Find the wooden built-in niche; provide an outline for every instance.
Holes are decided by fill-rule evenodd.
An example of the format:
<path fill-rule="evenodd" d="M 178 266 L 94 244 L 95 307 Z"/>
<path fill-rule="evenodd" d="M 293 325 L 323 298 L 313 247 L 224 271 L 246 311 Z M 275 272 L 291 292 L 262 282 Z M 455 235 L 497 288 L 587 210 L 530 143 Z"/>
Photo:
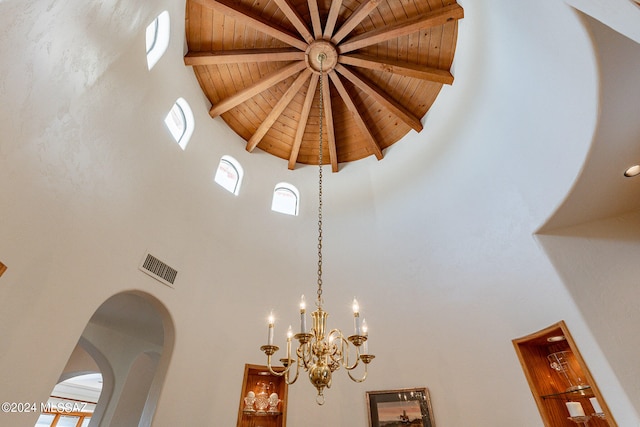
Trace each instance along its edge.
<path fill-rule="evenodd" d="M 588 427 L 618 427 L 609 409 L 577 347 L 564 321 L 561 321 L 542 330 L 521 338 L 513 339 L 513 344 L 544 423 L 545 427 L 575 427 L 580 425 L 570 419 L 566 402 L 579 402 L 583 409 L 586 416 L 590 416 Z M 565 376 L 553 369 L 547 356 L 568 350 L 567 357 L 569 368 L 574 371 L 575 376 L 581 378 L 579 390 L 567 391 L 570 387 Z M 601 408 L 604 415 L 594 416 L 595 410 L 590 398 L 595 398 Z"/>
<path fill-rule="evenodd" d="M 238 412 L 237 427 L 286 427 L 286 418 L 288 391 L 288 386 L 283 376 L 279 376 L 271 374 L 266 366 L 247 364 L 245 366 Z M 261 383 L 265 383 L 269 385 L 269 394 L 276 392 L 281 401 L 278 406 L 277 411 L 266 411 L 262 413 L 258 411 L 246 411 L 245 398 L 250 391 L 254 392 L 257 397 L 262 389 Z M 271 368 L 276 372 L 280 372 L 285 368 L 281 367 L 277 368 Z"/>

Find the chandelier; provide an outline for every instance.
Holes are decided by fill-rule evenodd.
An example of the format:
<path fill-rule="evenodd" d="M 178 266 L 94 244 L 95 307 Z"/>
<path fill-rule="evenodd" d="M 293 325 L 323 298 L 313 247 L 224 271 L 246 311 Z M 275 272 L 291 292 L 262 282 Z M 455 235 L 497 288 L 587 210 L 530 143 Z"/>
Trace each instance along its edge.
<path fill-rule="evenodd" d="M 333 372 L 343 367 L 351 380 L 359 383 L 365 381 L 367 376 L 367 365 L 376 357 L 368 352 L 367 340 L 368 336 L 366 321 L 360 319 L 358 300 L 353 299 L 354 334 L 347 337 L 338 329 L 333 329 L 327 332 L 326 325 L 328 314 L 323 308 L 322 289 L 322 198 L 323 130 L 323 65 L 328 56 L 322 51 L 317 55 L 319 78 L 319 152 L 318 162 L 319 166 L 318 249 L 317 289 L 316 310 L 311 314 L 313 327 L 308 331 L 306 323 L 306 303 L 303 294 L 300 305 L 300 332 L 294 335 L 290 325 L 287 334 L 287 356 L 279 360 L 285 368 L 275 371 L 272 367 L 272 356 L 280 348 L 273 343 L 274 333 L 274 316 L 270 315 L 268 323 L 268 343 L 259 348 L 267 355 L 267 366 L 270 373 L 277 376 L 283 376 L 287 384 L 294 384 L 298 378 L 301 368 L 308 373 L 309 380 L 317 389 L 316 403 L 324 405 L 324 389 L 331 386 Z M 363 362 L 364 372 L 361 377 L 354 377 L 351 372 Z M 298 346 L 292 355 L 292 337 L 298 341 Z"/>

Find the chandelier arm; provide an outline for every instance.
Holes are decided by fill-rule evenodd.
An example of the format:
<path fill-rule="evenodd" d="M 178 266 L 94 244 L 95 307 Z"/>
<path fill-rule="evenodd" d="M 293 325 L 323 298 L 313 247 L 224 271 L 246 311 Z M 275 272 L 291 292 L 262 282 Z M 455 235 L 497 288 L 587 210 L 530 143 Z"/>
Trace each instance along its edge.
<path fill-rule="evenodd" d="M 358 347 L 353 346 L 355 347 L 356 356 L 356 360 L 354 364 L 350 366 L 349 365 L 349 355 L 350 351 L 348 349 L 347 352 L 346 357 L 344 365 L 345 369 L 348 371 L 354 370 L 360 363 L 360 356 Z"/>
<path fill-rule="evenodd" d="M 343 351 L 344 355 L 343 367 L 348 371 L 353 370 L 359 366 L 361 360 L 360 357 L 360 348 L 356 344 L 350 343 L 348 339 L 342 337 L 343 345 L 347 349 Z M 349 364 L 350 358 L 350 354 L 351 344 L 355 350 L 355 354 L 356 360 L 354 364 L 350 366 Z"/>
<path fill-rule="evenodd" d="M 331 358 L 337 362 L 341 362 L 341 364 L 344 357 L 344 345 L 341 343 L 339 348 L 337 344 L 333 344 L 333 351 L 331 354 Z"/>
<path fill-rule="evenodd" d="M 335 333 L 340 341 L 340 349 L 338 350 L 337 344 L 334 343 L 335 349 L 330 355 L 331 359 L 336 362 L 341 364 L 347 371 L 353 370 L 359 366 L 360 362 L 360 355 L 359 348 L 354 345 L 355 350 L 356 354 L 356 360 L 354 364 L 350 366 L 350 351 L 351 345 L 341 332 L 339 329 L 335 329 L 330 332 L 330 335 Z M 340 356 L 338 358 L 334 357 L 334 354 L 338 354 Z"/>
<path fill-rule="evenodd" d="M 331 361 L 337 363 L 341 365 L 344 365 L 344 359 L 342 349 L 339 349 L 335 344 L 332 348 L 331 352 L 329 354 Z"/>
<path fill-rule="evenodd" d="M 367 368 L 367 364 L 364 364 L 364 373 L 362 377 L 360 378 L 356 378 L 352 376 L 350 371 L 347 371 L 347 373 L 350 379 L 355 382 L 357 383 L 361 383 L 365 381 L 367 377 L 368 372 Z"/>
<path fill-rule="evenodd" d="M 269 372 L 273 375 L 281 377 L 287 374 L 287 373 L 290 369 L 290 365 L 286 367 L 283 371 L 279 372 L 273 370 L 271 362 L 271 355 L 267 355 L 267 367 Z"/>
<path fill-rule="evenodd" d="M 287 369 L 288 375 L 285 376 L 285 382 L 289 385 L 293 384 L 297 381 L 299 374 L 300 362 L 299 358 L 296 358 L 295 362 L 296 368 L 295 372 L 295 376 L 292 381 L 291 378 L 291 362 L 288 366 Z M 292 358 L 291 361 L 293 361 Z"/>
<path fill-rule="evenodd" d="M 327 336 L 328 340 L 329 339 L 333 336 L 334 343 L 337 339 L 338 340 L 343 344 L 345 340 L 344 336 L 340 330 L 336 328 L 335 328 L 331 330 Z"/>
<path fill-rule="evenodd" d="M 347 371 L 351 371 L 358 367 L 360 363 L 360 359 L 358 353 L 356 356 L 356 362 L 351 366 L 347 366 L 349 365 L 345 363 L 344 366 Z"/>
<path fill-rule="evenodd" d="M 309 343 L 305 343 L 305 344 L 300 345 L 296 351 L 298 358 L 299 363 L 301 363 L 305 370 L 309 370 L 309 363 L 311 360 L 311 351 L 310 349 L 311 347 Z"/>
<path fill-rule="evenodd" d="M 348 350 L 348 343 L 345 339 L 343 333 L 338 329 L 334 329 L 330 331 L 329 336 L 334 336 L 334 342 L 333 347 L 334 349 L 330 355 L 332 360 L 344 366 L 345 343 Z M 335 342 L 336 338 L 340 342 L 339 347 Z M 338 357 L 334 357 L 337 353 Z"/>

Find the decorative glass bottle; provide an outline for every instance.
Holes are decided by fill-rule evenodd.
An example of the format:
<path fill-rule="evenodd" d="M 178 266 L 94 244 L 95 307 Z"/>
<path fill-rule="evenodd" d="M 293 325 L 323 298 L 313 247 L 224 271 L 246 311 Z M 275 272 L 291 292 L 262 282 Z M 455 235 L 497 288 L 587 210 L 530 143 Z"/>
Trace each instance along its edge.
<path fill-rule="evenodd" d="M 566 392 L 579 391 L 588 388 L 590 388 L 579 374 L 579 368 L 575 359 L 571 351 L 558 351 L 547 356 L 551 368 L 557 372 L 566 382 L 567 387 Z"/>
<path fill-rule="evenodd" d="M 259 387 L 260 391 L 256 396 L 255 406 L 257 410 L 257 413 L 265 413 L 269 405 L 269 384 L 264 382 L 260 382 L 256 385 Z"/>

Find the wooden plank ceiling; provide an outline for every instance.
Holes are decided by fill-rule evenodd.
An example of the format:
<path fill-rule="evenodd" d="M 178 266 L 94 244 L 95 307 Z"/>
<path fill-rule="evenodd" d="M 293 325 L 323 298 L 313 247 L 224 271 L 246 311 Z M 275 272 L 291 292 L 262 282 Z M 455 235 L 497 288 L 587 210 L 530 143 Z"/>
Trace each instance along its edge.
<path fill-rule="evenodd" d="M 339 170 L 339 163 L 355 161 L 373 155 L 382 160 L 384 150 L 412 130 L 422 131 L 421 118 L 427 113 L 444 84 L 453 84 L 453 77 L 450 71 L 455 52 L 458 20 L 463 18 L 463 8 L 451 0 L 186 0 L 186 35 L 188 51 L 184 59 L 186 65 L 192 67 L 203 91 L 212 104 L 210 115 L 214 118 L 219 116 L 238 134 L 247 141 L 246 149 L 251 152 L 257 148 L 288 161 L 288 169 L 294 169 L 296 163 L 317 165 L 319 156 L 320 87 L 324 88 L 322 162 L 331 165 L 334 172 Z M 326 57 L 320 65 L 319 53 Z M 319 82 L 322 67 L 323 82 Z"/>

